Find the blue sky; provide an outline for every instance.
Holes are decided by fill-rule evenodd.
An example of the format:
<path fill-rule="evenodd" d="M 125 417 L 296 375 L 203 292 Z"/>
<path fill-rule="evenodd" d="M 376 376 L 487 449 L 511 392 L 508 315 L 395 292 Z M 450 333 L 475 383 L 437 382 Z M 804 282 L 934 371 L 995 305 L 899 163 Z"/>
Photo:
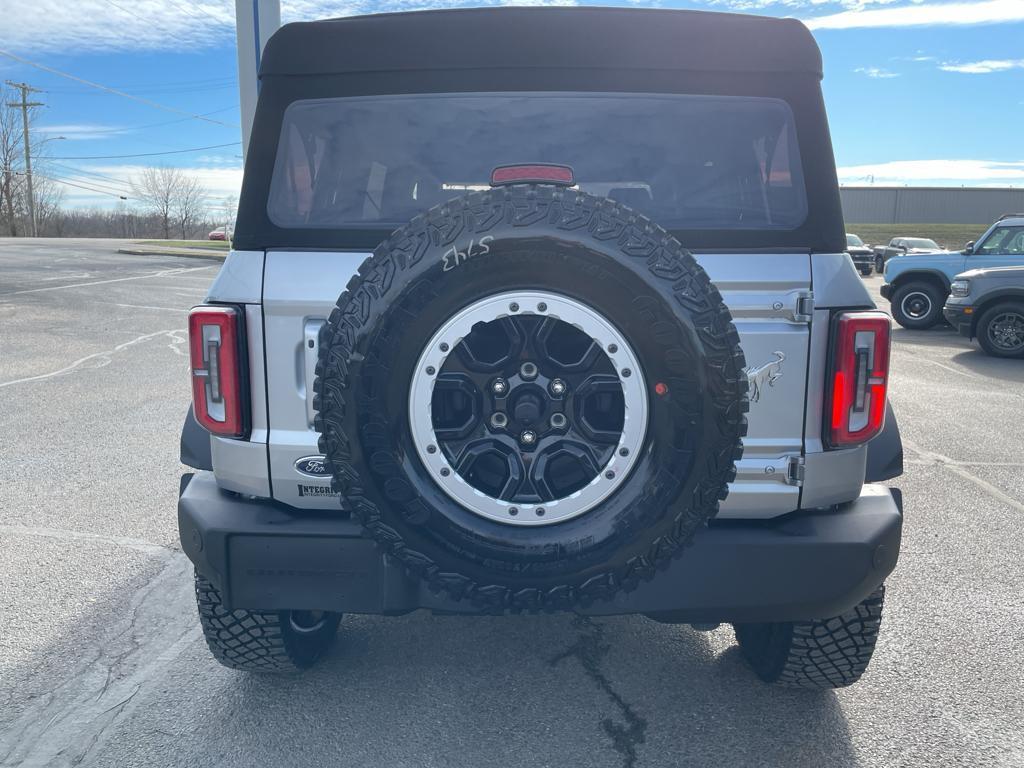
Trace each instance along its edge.
<path fill-rule="evenodd" d="M 702 2 L 660 2 L 660 6 L 755 13 L 799 18 L 811 27 L 822 50 L 825 67 L 824 88 L 841 180 L 845 183 L 1024 186 L 1024 0 L 980 0 L 953 2 L 890 0 L 706 0 Z M 236 193 L 240 177 L 239 123 L 233 1 L 229 0 L 77 0 L 0 0 L 0 50 L 184 112 L 207 115 L 205 122 L 111 94 L 0 55 L 0 79 L 22 80 L 42 90 L 36 97 L 47 104 L 37 123 L 47 137 L 66 137 L 46 143 L 51 159 L 39 164 L 38 173 L 109 190 L 123 190 L 141 165 L 176 165 L 199 175 L 216 200 Z M 416 8 L 485 4 L 442 0 L 346 0 L 282 0 L 284 21 Z M 114 205 L 116 197 L 65 186 L 65 201 L 71 205 Z M 185 153 L 132 158 L 99 156 L 155 153 L 225 144 L 231 145 Z"/>

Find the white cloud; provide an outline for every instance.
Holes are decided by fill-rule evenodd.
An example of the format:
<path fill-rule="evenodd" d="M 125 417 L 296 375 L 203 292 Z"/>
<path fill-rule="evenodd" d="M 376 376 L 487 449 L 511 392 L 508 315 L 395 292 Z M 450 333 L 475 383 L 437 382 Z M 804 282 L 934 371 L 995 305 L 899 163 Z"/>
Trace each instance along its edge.
<path fill-rule="evenodd" d="M 130 129 L 123 127 L 84 123 L 82 124 L 45 125 L 33 129 L 54 138 L 63 137 L 70 140 L 97 140 L 106 139 L 129 133 Z"/>
<path fill-rule="evenodd" d="M 828 15 L 804 19 L 804 23 L 812 30 L 949 25 L 970 25 L 1004 23 L 1024 21 L 1024 0 L 984 0 L 980 2 L 920 3 L 895 7 L 866 10 L 850 10 Z"/>
<path fill-rule="evenodd" d="M 1024 68 L 1024 59 L 1003 59 L 1001 60 L 984 60 L 964 63 L 946 62 L 941 64 L 938 68 L 944 71 L 971 74 L 986 74 Z"/>
<path fill-rule="evenodd" d="M 859 73 L 871 78 L 878 79 L 889 79 L 899 77 L 900 74 L 876 67 L 859 67 L 854 70 L 854 72 Z"/>
<path fill-rule="evenodd" d="M 1024 161 L 995 161 L 952 159 L 937 159 L 933 160 L 908 160 L 838 167 L 839 180 L 844 183 L 863 183 L 867 181 L 883 184 L 930 184 L 980 186 L 1012 186 L 1024 185 Z"/>
<path fill-rule="evenodd" d="M 60 169 L 60 178 L 72 177 L 73 181 L 87 186 L 92 185 L 106 189 L 118 189 L 128 191 L 128 206 L 135 206 L 139 203 L 131 198 L 131 181 L 140 175 L 145 166 L 139 165 L 77 165 L 78 170 L 85 173 L 76 174 L 63 165 Z M 227 196 L 238 196 L 241 187 L 242 171 L 239 167 L 231 168 L 196 166 L 179 168 L 184 174 L 198 178 L 208 193 L 208 202 L 211 207 L 217 205 Z M 95 193 L 62 184 L 64 206 L 72 208 L 103 207 L 108 209 L 117 203 L 116 197 Z"/>
<path fill-rule="evenodd" d="M 18 0 L 1 0 L 0 7 L 3 29 L 2 47 L 32 57 L 40 52 L 158 50 L 191 50 L 235 41 L 235 3 L 231 0 L 211 0 L 169 3 L 164 0 L 119 0 L 116 4 L 107 0 L 36 0 L 29 2 Z M 284 22 L 370 13 L 488 5 L 574 5 L 578 0 L 337 0 L 283 0 L 281 17 Z"/>

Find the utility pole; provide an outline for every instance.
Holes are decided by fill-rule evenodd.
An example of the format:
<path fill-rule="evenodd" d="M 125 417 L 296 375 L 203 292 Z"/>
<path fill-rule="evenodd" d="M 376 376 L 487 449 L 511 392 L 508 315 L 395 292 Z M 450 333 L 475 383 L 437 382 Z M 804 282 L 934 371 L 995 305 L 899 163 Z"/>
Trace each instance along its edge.
<path fill-rule="evenodd" d="M 29 127 L 28 110 L 33 107 L 44 106 L 42 102 L 28 102 L 28 94 L 40 90 L 23 83 L 18 83 L 8 80 L 6 84 L 21 91 L 21 102 L 7 103 L 8 107 L 21 109 L 23 120 L 23 140 L 25 160 L 30 225 L 29 232 L 32 237 L 37 236 L 33 182 L 31 163 L 31 149 L 29 135 Z"/>

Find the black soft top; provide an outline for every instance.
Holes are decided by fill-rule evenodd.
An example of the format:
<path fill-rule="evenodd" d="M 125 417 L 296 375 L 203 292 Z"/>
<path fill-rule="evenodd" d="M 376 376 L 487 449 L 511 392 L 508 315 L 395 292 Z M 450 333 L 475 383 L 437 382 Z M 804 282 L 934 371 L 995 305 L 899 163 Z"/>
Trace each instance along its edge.
<path fill-rule="evenodd" d="M 548 68 L 569 66 L 596 69 L 678 70 L 712 72 L 807 73 L 822 77 L 821 55 L 808 29 L 799 21 L 746 15 L 653 9 L 603 8 L 538 8 L 510 7 L 441 10 L 386 14 L 287 24 L 271 37 L 264 52 L 260 75 L 325 75 L 350 73 L 495 68 Z"/>
<path fill-rule="evenodd" d="M 842 252 L 846 247 L 835 165 L 821 90 L 822 64 L 819 50 L 807 28 L 797 20 L 697 11 L 592 7 L 550 8 L 507 7 L 405 12 L 287 24 L 277 31 L 267 43 L 260 69 L 260 95 L 247 153 L 234 242 L 238 249 L 371 249 L 388 237 L 388 229 L 282 228 L 269 219 L 267 208 L 284 114 L 297 101 L 374 95 L 493 92 L 603 92 L 725 95 L 766 97 L 785 101 L 793 111 L 806 192 L 807 216 L 803 224 L 792 230 L 683 230 L 676 233 L 687 247 L 699 250 L 765 250 Z"/>

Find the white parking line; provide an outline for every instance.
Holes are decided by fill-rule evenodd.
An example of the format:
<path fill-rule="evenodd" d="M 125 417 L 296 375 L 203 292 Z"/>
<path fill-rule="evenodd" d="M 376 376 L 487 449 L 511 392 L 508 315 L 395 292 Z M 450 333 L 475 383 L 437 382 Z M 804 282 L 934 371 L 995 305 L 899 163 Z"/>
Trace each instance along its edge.
<path fill-rule="evenodd" d="M 129 304 L 116 303 L 108 304 L 105 302 L 101 302 L 107 305 L 128 308 L 132 308 L 150 310 L 158 310 L 184 313 L 188 313 L 189 310 L 180 308 Z"/>
<path fill-rule="evenodd" d="M 213 266 L 195 268 L 181 268 L 128 277 L 71 284 L 59 286 L 54 286 L 23 290 L 2 294 L 3 296 L 27 294 L 46 291 L 50 291 L 104 284 L 166 276 L 182 275 L 186 273 L 216 268 Z"/>

